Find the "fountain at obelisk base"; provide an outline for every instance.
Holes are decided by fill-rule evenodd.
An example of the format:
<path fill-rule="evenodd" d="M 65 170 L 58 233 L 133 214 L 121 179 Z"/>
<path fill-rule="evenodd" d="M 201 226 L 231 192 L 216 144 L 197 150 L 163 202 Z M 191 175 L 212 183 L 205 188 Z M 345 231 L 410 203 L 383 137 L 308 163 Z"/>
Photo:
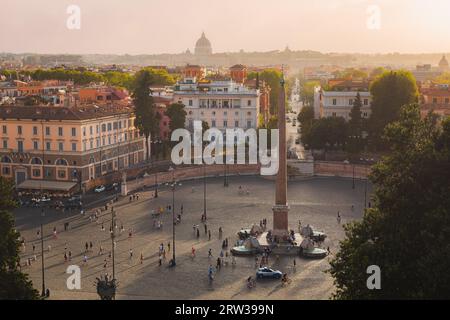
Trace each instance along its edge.
<path fill-rule="evenodd" d="M 283 78 L 280 83 L 281 87 L 279 98 L 278 111 L 278 119 L 279 141 L 278 147 L 279 157 L 279 168 L 276 179 L 276 184 L 275 203 L 272 208 L 273 214 L 273 229 L 250 238 L 241 246 L 233 247 L 232 254 L 253 254 L 267 250 L 278 255 L 297 255 L 301 254 L 308 257 L 317 258 L 322 258 L 326 256 L 327 251 L 316 247 L 313 240 L 317 240 L 318 232 L 313 231 L 309 225 L 302 229 L 301 234 L 289 229 L 289 223 L 288 215 L 290 209 L 287 202 L 287 159 L 286 136 L 286 114 L 285 91 L 285 83 Z M 323 233 L 320 233 L 323 238 L 326 237 Z"/>

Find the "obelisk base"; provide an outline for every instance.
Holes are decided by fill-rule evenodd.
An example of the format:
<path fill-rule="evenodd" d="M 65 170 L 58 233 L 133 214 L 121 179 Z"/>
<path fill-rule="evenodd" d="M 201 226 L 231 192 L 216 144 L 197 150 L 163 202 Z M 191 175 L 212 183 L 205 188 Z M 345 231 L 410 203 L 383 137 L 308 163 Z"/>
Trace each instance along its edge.
<path fill-rule="evenodd" d="M 277 237 L 281 240 L 287 238 L 289 235 L 288 218 L 289 206 L 287 205 L 274 205 L 272 209 L 273 211 L 273 227 L 272 234 Z"/>

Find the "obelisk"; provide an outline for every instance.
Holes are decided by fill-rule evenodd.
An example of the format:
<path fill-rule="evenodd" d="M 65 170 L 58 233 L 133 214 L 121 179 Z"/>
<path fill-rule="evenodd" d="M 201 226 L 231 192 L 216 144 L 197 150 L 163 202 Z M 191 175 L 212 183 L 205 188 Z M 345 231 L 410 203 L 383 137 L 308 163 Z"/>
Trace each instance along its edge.
<path fill-rule="evenodd" d="M 288 220 L 288 215 L 289 207 L 287 203 L 287 162 L 286 158 L 287 154 L 286 145 L 286 125 L 285 86 L 284 75 L 282 75 L 281 86 L 281 90 L 279 95 L 278 112 L 278 119 L 279 141 L 278 147 L 279 157 L 279 168 L 276 180 L 276 191 L 275 204 L 273 207 L 273 227 L 272 234 L 282 239 L 289 235 Z"/>

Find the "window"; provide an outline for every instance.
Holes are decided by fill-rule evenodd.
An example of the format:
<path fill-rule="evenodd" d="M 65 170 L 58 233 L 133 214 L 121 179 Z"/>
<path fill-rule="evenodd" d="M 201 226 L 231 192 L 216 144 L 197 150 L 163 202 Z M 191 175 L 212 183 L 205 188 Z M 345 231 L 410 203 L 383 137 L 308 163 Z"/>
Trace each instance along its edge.
<path fill-rule="evenodd" d="M 239 121 L 235 121 L 235 127 L 239 127 Z"/>
<path fill-rule="evenodd" d="M 22 126 L 18 126 L 17 129 L 18 134 L 21 135 L 22 133 Z"/>
<path fill-rule="evenodd" d="M 46 142 L 46 150 L 49 151 L 51 150 L 51 142 Z"/>
<path fill-rule="evenodd" d="M 5 175 L 9 175 L 11 174 L 11 170 L 9 166 L 2 166 L 2 174 Z"/>
<path fill-rule="evenodd" d="M 58 134 L 59 136 L 63 136 L 63 127 L 58 127 Z M 72 132 L 73 134 L 73 131 Z"/>
<path fill-rule="evenodd" d="M 64 170 L 58 170 L 58 178 L 63 179 L 66 177 L 66 171 Z"/>
<path fill-rule="evenodd" d="M 106 132 L 106 124 L 102 124 L 102 132 Z"/>
<path fill-rule="evenodd" d="M 38 141 L 33 141 L 33 146 L 34 150 L 38 150 L 39 149 L 38 146 Z"/>
<path fill-rule="evenodd" d="M 93 149 L 93 142 L 91 139 L 90 144 L 90 149 Z"/>
<path fill-rule="evenodd" d="M 37 135 L 38 134 L 38 130 L 37 126 L 33 126 L 33 135 Z"/>
<path fill-rule="evenodd" d="M 8 141 L 7 140 L 3 140 L 3 148 L 6 149 L 8 148 Z"/>
<path fill-rule="evenodd" d="M 332 116 L 335 117 L 336 117 L 336 112 L 332 112 Z"/>
<path fill-rule="evenodd" d="M 86 136 L 86 127 L 84 127 L 82 128 L 83 136 Z"/>
<path fill-rule="evenodd" d="M 368 99 L 364 99 L 364 105 L 368 105 Z"/>
<path fill-rule="evenodd" d="M 62 146 L 65 145 L 61 142 L 59 142 L 58 145 L 58 150 L 60 151 L 64 151 L 64 147 Z"/>
<path fill-rule="evenodd" d="M 247 102 L 247 106 L 251 106 L 252 105 L 251 100 L 248 100 Z"/>
<path fill-rule="evenodd" d="M 212 127 L 216 127 L 216 122 L 217 121 L 213 120 L 212 119 L 211 124 Z"/>
<path fill-rule="evenodd" d="M 45 130 L 46 133 L 45 133 L 47 136 L 50 135 L 50 127 L 46 127 Z"/>
<path fill-rule="evenodd" d="M 7 127 L 8 126 L 4 125 L 3 124 L 2 129 L 3 134 L 7 134 Z"/>
<path fill-rule="evenodd" d="M 224 120 L 223 123 L 223 127 L 225 127 L 226 129 L 227 125 L 227 120 Z"/>
<path fill-rule="evenodd" d="M 188 104 L 189 106 L 193 106 L 193 100 L 189 100 Z"/>
<path fill-rule="evenodd" d="M 64 159 L 60 159 L 62 158 L 58 159 L 57 159 L 55 163 L 56 165 L 61 166 L 67 166 L 68 164 L 66 160 Z"/>
<path fill-rule="evenodd" d="M 113 129 L 116 130 L 117 130 L 118 126 L 117 122 L 114 122 L 113 125 Z"/>
<path fill-rule="evenodd" d="M 224 115 L 225 116 L 227 116 L 227 112 L 225 110 Z"/>
<path fill-rule="evenodd" d="M 112 130 L 112 126 L 111 123 L 108 123 L 107 126 L 107 130 L 110 131 Z"/>
<path fill-rule="evenodd" d="M 445 104 L 449 104 L 450 100 L 449 102 L 449 98 L 445 98 Z"/>
<path fill-rule="evenodd" d="M 90 135 L 93 135 L 93 127 L 91 126 L 89 127 Z"/>
<path fill-rule="evenodd" d="M 41 170 L 39 169 L 33 169 L 32 171 L 33 177 L 40 177 L 41 173 Z"/>
<path fill-rule="evenodd" d="M 251 128 L 252 124 L 251 120 L 247 120 L 247 128 Z"/>
<path fill-rule="evenodd" d="M 77 151 L 77 144 L 76 143 L 72 143 L 72 151 Z"/>
<path fill-rule="evenodd" d="M 337 103 L 337 99 L 333 99 L 332 102 L 333 105 L 336 105 Z"/>
<path fill-rule="evenodd" d="M 366 113 L 365 111 L 363 114 L 363 118 L 364 116 L 366 118 L 368 115 L 367 111 Z"/>
<path fill-rule="evenodd" d="M 436 104 L 437 102 L 437 98 L 433 98 L 433 104 Z"/>
<path fill-rule="evenodd" d="M 349 105 L 353 105 L 353 99 L 349 99 Z"/>
<path fill-rule="evenodd" d="M 19 141 L 17 142 L 18 148 L 18 152 L 23 152 L 23 141 Z"/>

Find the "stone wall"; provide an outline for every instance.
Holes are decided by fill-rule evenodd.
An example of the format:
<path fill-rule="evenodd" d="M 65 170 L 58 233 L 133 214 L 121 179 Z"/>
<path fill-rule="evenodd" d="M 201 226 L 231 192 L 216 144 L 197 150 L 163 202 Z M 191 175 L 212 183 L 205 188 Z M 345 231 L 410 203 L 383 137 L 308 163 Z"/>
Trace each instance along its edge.
<path fill-rule="evenodd" d="M 205 175 L 208 177 L 216 177 L 224 175 L 224 165 L 209 165 L 205 166 L 199 165 L 195 165 L 188 167 L 177 167 L 173 170 L 156 173 L 148 174 L 144 177 L 132 179 L 126 179 L 128 180 L 126 184 L 122 183 L 122 195 L 126 195 L 134 191 L 147 187 L 155 186 L 156 182 L 159 184 L 174 181 L 172 180 L 181 181 L 189 180 L 197 178 L 201 178 Z M 227 165 L 227 175 L 233 176 L 238 175 L 260 175 L 260 165 Z"/>
<path fill-rule="evenodd" d="M 366 178 L 369 173 L 370 175 L 370 166 L 368 165 L 355 164 L 355 165 L 349 163 L 337 162 L 333 162 L 315 161 L 314 164 L 314 175 L 349 177 L 353 177 L 353 168 L 354 170 L 355 178 Z"/>

